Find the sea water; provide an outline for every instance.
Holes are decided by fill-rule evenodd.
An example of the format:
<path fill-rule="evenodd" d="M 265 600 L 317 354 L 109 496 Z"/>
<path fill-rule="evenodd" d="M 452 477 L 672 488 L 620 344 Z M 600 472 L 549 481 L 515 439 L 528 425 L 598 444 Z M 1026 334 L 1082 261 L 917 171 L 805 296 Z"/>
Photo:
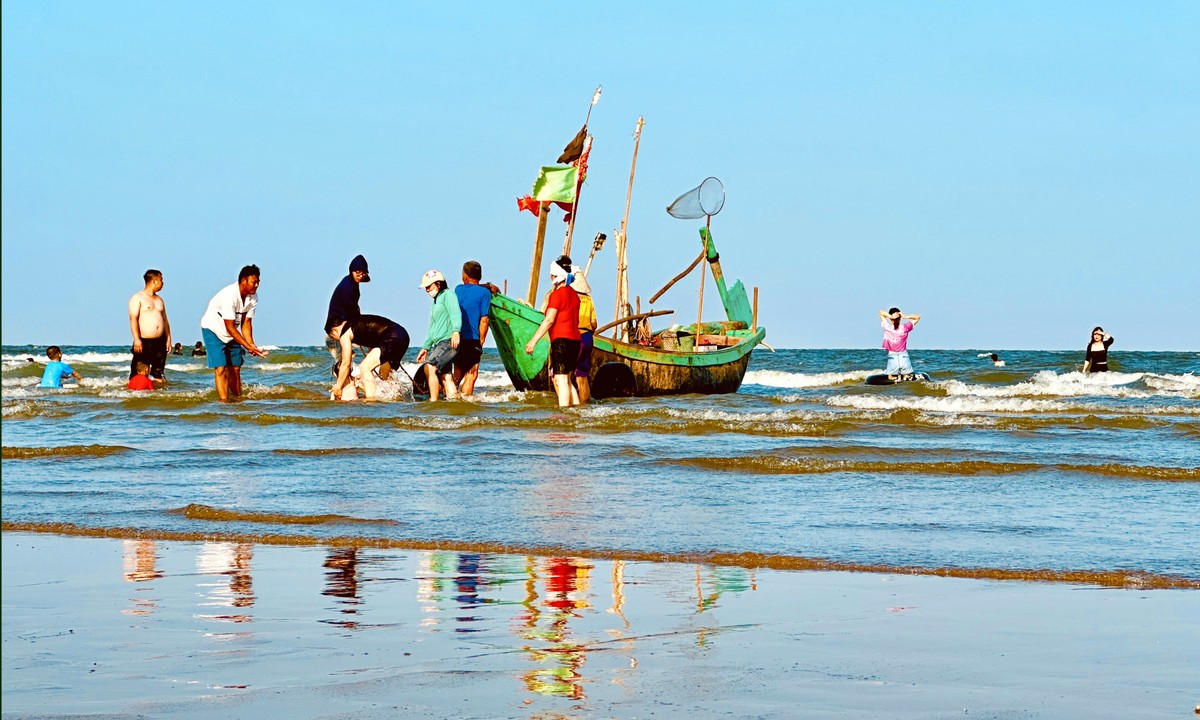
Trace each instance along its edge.
<path fill-rule="evenodd" d="M 1006 367 L 993 367 L 986 349 L 912 351 L 916 370 L 930 373 L 932 381 L 877 388 L 862 382 L 885 364 L 880 350 L 757 350 L 737 394 L 598 401 L 577 409 L 559 410 L 550 394 L 516 392 L 493 349 L 485 351 L 474 399 L 413 403 L 405 371 L 381 387 L 383 403 L 329 401 L 330 359 L 323 347 L 282 347 L 243 368 L 244 399 L 218 403 L 204 358 L 170 356 L 165 390 L 129 392 L 127 348 L 65 346 L 63 359 L 85 378 L 72 390 L 38 389 L 44 347 L 3 346 L 3 521 L 5 530 L 176 540 L 450 549 L 466 553 L 490 552 L 715 562 L 729 566 L 818 567 L 1008 578 L 1071 579 L 1123 586 L 1197 586 L 1200 578 L 1200 352 L 1112 352 L 1109 374 L 1082 375 L 1079 351 L 1003 351 Z"/>

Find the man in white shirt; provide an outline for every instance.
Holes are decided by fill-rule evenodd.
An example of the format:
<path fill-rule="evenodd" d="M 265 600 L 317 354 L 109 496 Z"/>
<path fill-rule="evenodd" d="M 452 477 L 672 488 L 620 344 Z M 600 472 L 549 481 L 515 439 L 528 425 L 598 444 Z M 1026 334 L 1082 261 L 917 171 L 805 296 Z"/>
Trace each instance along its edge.
<path fill-rule="evenodd" d="M 254 342 L 252 320 L 257 303 L 257 290 L 260 284 L 260 270 L 255 264 L 241 268 L 237 282 L 222 289 L 212 298 L 201 320 L 201 328 L 207 352 L 208 367 L 214 370 L 215 387 L 222 402 L 241 395 L 240 371 L 245 352 L 257 357 L 267 357 L 268 351 L 259 349 Z"/>

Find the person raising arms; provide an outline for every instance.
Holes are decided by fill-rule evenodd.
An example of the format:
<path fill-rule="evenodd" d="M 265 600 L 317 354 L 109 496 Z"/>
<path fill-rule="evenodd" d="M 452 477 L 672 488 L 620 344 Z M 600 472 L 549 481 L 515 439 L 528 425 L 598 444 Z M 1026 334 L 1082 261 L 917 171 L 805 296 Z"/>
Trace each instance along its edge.
<path fill-rule="evenodd" d="M 915 314 L 905 315 L 895 306 L 886 311 L 880 310 L 881 326 L 884 331 L 883 348 L 888 352 L 888 359 L 886 373 L 889 377 L 908 376 L 914 373 L 907 349 L 907 339 L 909 334 L 921 320 L 921 316 Z"/>
<path fill-rule="evenodd" d="M 1107 351 L 1114 342 L 1114 338 L 1106 332 L 1098 325 L 1093 330 L 1090 341 L 1086 349 L 1083 370 L 1084 374 L 1108 371 Z"/>

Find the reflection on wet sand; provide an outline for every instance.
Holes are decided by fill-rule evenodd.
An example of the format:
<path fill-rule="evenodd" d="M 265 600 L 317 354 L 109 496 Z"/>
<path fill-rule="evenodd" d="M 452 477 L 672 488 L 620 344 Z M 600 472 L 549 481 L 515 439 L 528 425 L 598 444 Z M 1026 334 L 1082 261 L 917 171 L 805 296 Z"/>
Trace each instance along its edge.
<path fill-rule="evenodd" d="M 361 626 L 355 618 L 359 612 L 359 607 L 362 603 L 359 593 L 358 569 L 360 548 L 354 546 L 330 548 L 323 566 L 327 569 L 325 574 L 326 589 L 322 591 L 322 595 L 336 598 L 339 612 L 349 617 L 325 621 L 330 624 L 356 630 Z"/>
<path fill-rule="evenodd" d="M 204 576 L 198 584 L 201 595 L 200 607 L 248 609 L 254 605 L 256 598 L 252 589 L 251 562 L 253 555 L 253 546 L 249 544 L 205 543 L 201 548 L 196 562 L 197 570 Z M 253 622 L 253 616 L 247 612 L 225 612 L 221 613 L 198 613 L 196 617 L 239 623 Z M 214 581 L 213 575 L 226 577 L 228 581 Z"/>
<path fill-rule="evenodd" d="M 594 563 L 581 558 L 524 556 L 466 552 L 426 551 L 417 555 L 415 600 L 420 613 L 419 625 L 425 633 L 511 633 L 529 665 L 513 679 L 534 695 L 580 700 L 587 698 L 585 668 L 589 653 L 601 651 L 627 656 L 628 660 L 607 669 L 606 681 L 623 685 L 637 669 L 636 647 L 638 638 L 626 613 L 628 606 L 624 561 L 613 561 L 610 580 L 611 600 L 601 604 L 592 588 Z M 251 571 L 253 544 L 210 542 L 199 544 L 195 565 L 199 573 L 196 618 L 237 623 L 253 623 L 251 611 L 256 602 Z M 386 558 L 365 559 L 359 546 L 335 546 L 325 550 L 322 596 L 334 599 L 339 616 L 318 622 L 355 631 L 370 627 L 361 622 L 371 595 L 363 592 L 364 584 L 391 578 L 373 577 L 370 570 L 387 566 Z M 716 607 L 722 595 L 756 589 L 752 572 L 739 568 L 694 566 L 694 618 Z M 147 584 L 169 576 L 160 569 L 154 540 L 127 540 L 123 544 L 125 581 Z M 154 600 L 134 597 L 134 606 L 121 612 L 146 616 L 159 606 Z M 701 626 L 682 631 L 695 634 L 697 645 L 703 647 L 716 636 Z M 604 635 L 595 636 L 593 625 L 606 614 L 620 619 L 619 625 L 605 624 Z M 245 632 L 229 633 L 211 632 L 207 636 L 222 639 L 250 636 Z M 395 609 L 384 606 L 377 613 Z"/>
<path fill-rule="evenodd" d="M 122 541 L 123 555 L 123 573 L 126 581 L 137 583 L 148 583 L 153 580 L 163 577 L 163 573 L 156 567 L 158 558 L 155 541 L 146 539 L 140 540 L 126 540 Z M 152 595 L 153 585 L 139 585 L 134 588 L 135 595 L 131 597 L 132 607 L 122 610 L 124 614 L 143 616 L 152 614 L 157 606 L 157 602 Z"/>
<path fill-rule="evenodd" d="M 526 587 L 525 612 L 517 618 L 522 622 L 521 636 L 526 642 L 524 649 L 535 667 L 523 674 L 523 679 L 528 689 L 535 693 L 581 699 L 585 697 L 582 670 L 587 648 L 573 640 L 569 625 L 571 619 L 580 617 L 579 611 L 592 606 L 588 602 L 588 576 L 593 566 L 579 559 L 555 557 L 541 560 L 540 574 L 543 581 L 544 595 L 538 603 L 537 582 L 539 576 L 538 559 L 529 558 L 530 575 Z"/>

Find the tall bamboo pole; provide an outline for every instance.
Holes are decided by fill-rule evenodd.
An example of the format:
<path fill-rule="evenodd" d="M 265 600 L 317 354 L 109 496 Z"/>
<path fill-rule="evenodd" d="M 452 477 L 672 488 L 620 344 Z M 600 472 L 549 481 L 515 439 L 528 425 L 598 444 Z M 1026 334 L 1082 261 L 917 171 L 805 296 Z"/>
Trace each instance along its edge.
<path fill-rule="evenodd" d="M 624 213 L 620 228 L 617 234 L 617 282 L 615 320 L 621 317 L 628 303 L 627 248 L 627 226 L 641 133 L 644 123 L 643 117 L 639 116 L 635 131 L 635 143 L 627 192 L 627 196 Z M 628 334 L 625 328 L 620 326 L 613 337 L 628 342 Z"/>
<path fill-rule="evenodd" d="M 706 272 L 705 274 L 702 269 L 700 276 L 700 283 L 698 301 L 698 313 L 693 344 L 693 348 L 694 352 L 699 352 L 700 343 L 699 338 L 702 331 L 702 313 Z M 706 214 L 706 230 L 703 240 L 703 252 L 702 256 L 707 260 L 709 231 L 711 220 L 711 216 Z"/>

